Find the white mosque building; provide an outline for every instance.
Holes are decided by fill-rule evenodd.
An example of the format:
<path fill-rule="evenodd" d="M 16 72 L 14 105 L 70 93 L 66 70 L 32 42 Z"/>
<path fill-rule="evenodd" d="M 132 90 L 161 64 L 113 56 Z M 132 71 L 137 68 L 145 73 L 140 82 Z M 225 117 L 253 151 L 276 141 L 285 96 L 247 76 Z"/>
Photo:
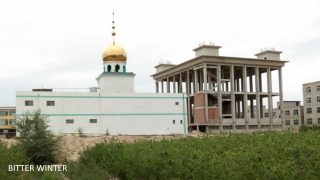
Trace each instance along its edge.
<path fill-rule="evenodd" d="M 114 135 L 146 135 L 187 134 L 187 121 L 186 96 L 182 93 L 161 94 L 157 93 L 134 93 L 134 78 L 135 74 L 132 72 L 127 72 L 126 62 L 127 56 L 124 49 L 115 42 L 115 29 L 113 20 L 113 42 L 103 53 L 103 62 L 104 70 L 97 79 L 98 87 L 92 88 L 86 92 L 60 92 L 53 89 L 34 89 L 31 91 L 20 91 L 16 92 L 16 106 L 17 116 L 20 116 L 29 111 L 30 112 L 40 109 L 42 113 L 48 117 L 50 129 L 57 134 L 61 134 L 78 133 L 80 129 L 84 134 L 99 135 L 107 134 Z"/>

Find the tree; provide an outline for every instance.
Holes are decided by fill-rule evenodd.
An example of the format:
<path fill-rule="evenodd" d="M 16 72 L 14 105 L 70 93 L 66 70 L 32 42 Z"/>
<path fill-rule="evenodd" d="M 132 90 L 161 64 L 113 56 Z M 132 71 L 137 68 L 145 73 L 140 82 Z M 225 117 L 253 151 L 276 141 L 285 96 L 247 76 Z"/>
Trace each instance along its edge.
<path fill-rule="evenodd" d="M 29 162 L 33 162 L 35 164 L 51 164 L 57 162 L 57 156 L 59 152 L 59 148 L 58 144 L 59 138 L 54 136 L 53 132 L 48 129 L 48 121 L 47 117 L 41 114 L 40 109 L 32 113 L 28 112 L 24 114 L 17 124 L 18 131 L 20 134 L 20 143 L 21 147 L 29 158 Z"/>

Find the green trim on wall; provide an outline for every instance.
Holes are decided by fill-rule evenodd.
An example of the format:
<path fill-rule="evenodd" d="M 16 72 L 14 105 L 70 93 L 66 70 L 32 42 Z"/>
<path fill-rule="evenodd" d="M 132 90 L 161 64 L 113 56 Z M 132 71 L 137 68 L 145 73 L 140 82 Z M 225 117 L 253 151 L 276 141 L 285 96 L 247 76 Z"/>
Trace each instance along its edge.
<path fill-rule="evenodd" d="M 177 115 L 187 115 L 184 113 L 101 113 L 83 114 L 48 114 L 44 113 L 41 115 L 48 116 L 160 116 Z M 15 116 L 23 116 L 23 114 L 18 114 Z"/>
<path fill-rule="evenodd" d="M 44 96 L 38 95 L 40 96 L 34 95 L 17 95 L 16 98 L 95 98 L 118 99 L 183 99 L 187 97 L 171 96 L 173 97 L 165 97 L 147 96 Z"/>

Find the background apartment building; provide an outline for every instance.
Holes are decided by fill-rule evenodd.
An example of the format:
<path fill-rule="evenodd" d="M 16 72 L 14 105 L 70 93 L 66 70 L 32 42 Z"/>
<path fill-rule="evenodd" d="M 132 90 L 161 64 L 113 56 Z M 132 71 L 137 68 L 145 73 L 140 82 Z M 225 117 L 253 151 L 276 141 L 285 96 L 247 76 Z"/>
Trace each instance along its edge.
<path fill-rule="evenodd" d="M 306 125 L 320 125 L 320 81 L 316 81 L 318 82 L 314 82 L 303 84 L 303 90 L 304 112 L 305 116 L 304 123 Z"/>
<path fill-rule="evenodd" d="M 16 130 L 16 111 L 15 107 L 0 107 L 0 137 L 10 137 L 15 136 Z"/>

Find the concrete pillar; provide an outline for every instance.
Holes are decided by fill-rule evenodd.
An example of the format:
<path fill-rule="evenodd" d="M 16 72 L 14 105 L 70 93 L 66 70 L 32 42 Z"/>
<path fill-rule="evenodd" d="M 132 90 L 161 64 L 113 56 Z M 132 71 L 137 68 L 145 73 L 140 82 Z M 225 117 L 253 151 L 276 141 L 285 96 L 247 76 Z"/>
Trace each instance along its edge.
<path fill-rule="evenodd" d="M 207 66 L 205 63 L 203 66 L 203 76 L 204 84 L 203 82 L 205 97 L 205 119 L 207 123 L 209 119 L 208 118 L 208 101 L 207 86 Z"/>
<path fill-rule="evenodd" d="M 247 105 L 248 99 L 247 94 L 248 96 L 247 87 L 247 67 L 245 66 L 243 66 L 243 84 L 244 98 L 244 102 L 243 104 L 244 108 L 244 112 L 245 124 L 247 131 L 248 129 L 248 125 L 249 121 L 248 116 L 248 103 Z"/>
<path fill-rule="evenodd" d="M 221 65 L 218 65 L 217 72 L 217 79 L 218 95 L 218 106 L 219 110 L 220 124 L 220 130 L 222 130 L 223 126 L 222 111 L 222 101 L 221 86 Z"/>
<path fill-rule="evenodd" d="M 197 70 L 194 70 L 195 80 L 194 79 L 195 83 L 194 82 L 195 86 L 195 92 L 198 92 L 199 90 L 198 77 L 198 75 Z"/>
<path fill-rule="evenodd" d="M 272 94 L 272 81 L 271 72 L 270 68 L 267 68 L 267 82 L 268 86 L 267 84 L 268 92 L 268 103 L 269 111 L 270 117 L 269 115 L 270 125 L 270 129 L 273 129 L 273 109 Z"/>
<path fill-rule="evenodd" d="M 282 128 L 284 128 L 284 124 L 285 120 L 284 117 L 283 102 L 283 89 L 282 74 L 282 70 L 281 66 L 278 70 L 279 84 L 279 90 L 280 98 L 279 96 L 280 102 L 280 110 L 281 120 Z"/>
<path fill-rule="evenodd" d="M 249 77 L 249 82 L 250 80 L 249 84 L 250 88 L 250 92 L 253 92 L 253 79 L 251 74 Z"/>
<path fill-rule="evenodd" d="M 178 93 L 182 93 L 183 92 L 182 83 L 182 74 L 180 71 L 179 78 L 179 88 Z"/>
<path fill-rule="evenodd" d="M 164 93 L 164 84 L 162 78 L 161 81 L 161 93 Z"/>
<path fill-rule="evenodd" d="M 241 92 L 240 87 L 240 78 L 236 78 L 238 79 L 235 81 L 237 81 L 236 85 L 237 89 L 237 92 Z"/>
<path fill-rule="evenodd" d="M 231 82 L 231 111 L 232 115 L 233 129 L 235 129 L 236 118 L 235 117 L 235 87 L 234 72 L 234 65 L 231 65 L 230 69 L 231 71 L 230 70 Z"/>
<path fill-rule="evenodd" d="M 167 81 L 166 85 L 167 83 L 167 93 L 170 93 L 170 83 L 169 78 L 168 76 L 166 81 Z"/>
<path fill-rule="evenodd" d="M 155 86 L 156 84 L 156 93 L 159 93 L 159 83 L 156 79 Z"/>
<path fill-rule="evenodd" d="M 260 87 L 260 83 L 259 78 L 260 80 L 259 75 L 260 77 L 259 72 L 259 67 L 257 67 L 259 66 L 255 67 L 255 77 L 256 83 L 255 81 L 256 85 L 256 117 L 258 121 L 258 128 L 261 129 L 260 114 L 260 90 L 259 92 Z"/>
<path fill-rule="evenodd" d="M 187 120 L 188 120 L 188 124 L 191 124 L 191 110 L 190 97 L 190 93 L 191 95 L 190 90 L 190 85 L 191 87 L 190 81 L 190 77 L 189 70 L 187 70 L 186 86 L 187 102 L 187 111 L 188 115 Z"/>
<path fill-rule="evenodd" d="M 173 75 L 173 93 L 176 93 L 176 84 L 175 75 Z"/>

